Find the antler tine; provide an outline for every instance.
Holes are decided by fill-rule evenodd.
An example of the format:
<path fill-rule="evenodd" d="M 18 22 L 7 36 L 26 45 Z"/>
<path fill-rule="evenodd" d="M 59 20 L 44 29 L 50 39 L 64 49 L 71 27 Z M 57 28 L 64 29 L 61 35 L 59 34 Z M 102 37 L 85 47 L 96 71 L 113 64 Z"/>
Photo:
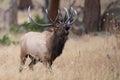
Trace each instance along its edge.
<path fill-rule="evenodd" d="M 31 18 L 30 10 L 30 6 L 29 5 L 28 12 L 28 17 L 29 15 L 28 19 L 28 23 L 30 23 L 32 19 Z"/>
<path fill-rule="evenodd" d="M 47 9 L 45 9 L 45 11 L 50 22 L 54 24 L 54 22 L 50 17 Z"/>
<path fill-rule="evenodd" d="M 58 20 L 59 21 L 58 19 L 60 14 L 60 11 L 58 9 L 58 13 L 55 19 L 55 24 Z"/>
<path fill-rule="evenodd" d="M 30 12 L 30 7 L 29 5 L 28 11 L 28 15 L 30 22 L 36 25 L 37 26 L 44 27 L 48 27 L 54 25 L 52 24 L 40 24 L 33 20 L 31 15 Z"/>
<path fill-rule="evenodd" d="M 69 23 L 72 24 L 76 21 L 77 17 L 77 11 L 71 7 L 71 11 L 73 11 L 73 15 L 75 18 Z M 71 15 L 71 17 L 72 17 L 72 16 Z M 70 19 L 69 18 L 69 20 L 70 20 Z"/>
<path fill-rule="evenodd" d="M 60 8 L 58 11 L 58 16 L 57 14 L 56 20 L 56 22 L 58 18 L 59 20 L 57 21 L 60 23 L 62 23 L 63 18 Z M 59 19 L 59 18 L 60 18 L 61 19 Z"/>
<path fill-rule="evenodd" d="M 69 6 L 71 7 L 75 5 L 76 1 L 77 0 L 72 0 L 70 5 Z"/>
<path fill-rule="evenodd" d="M 64 9 L 67 15 L 67 18 L 65 22 L 66 23 L 69 19 L 70 18 L 69 13 L 67 9 L 67 8 L 64 7 Z"/>
<path fill-rule="evenodd" d="M 67 23 L 72 17 L 67 9 L 65 9 L 68 17 L 66 21 L 64 22 Z"/>

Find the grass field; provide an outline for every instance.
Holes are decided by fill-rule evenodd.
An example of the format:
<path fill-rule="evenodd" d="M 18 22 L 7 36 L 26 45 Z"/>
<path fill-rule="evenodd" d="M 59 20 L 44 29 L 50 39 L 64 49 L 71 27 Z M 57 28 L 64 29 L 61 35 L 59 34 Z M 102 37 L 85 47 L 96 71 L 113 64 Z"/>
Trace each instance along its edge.
<path fill-rule="evenodd" d="M 107 40 L 105 36 L 98 35 L 98 36 L 89 35 L 85 35 L 78 39 L 76 39 L 70 38 L 67 42 L 63 51 L 62 55 L 56 59 L 52 66 L 53 70 L 51 74 L 41 63 L 36 64 L 34 67 L 34 71 L 30 71 L 27 66 L 30 60 L 28 58 L 27 63 L 25 66 L 26 67 L 21 74 L 20 72 L 19 74 L 19 67 L 20 61 L 19 57 L 20 53 L 20 47 L 19 45 L 15 46 L 16 45 L 6 46 L 0 46 L 0 80 L 120 80 L 120 51 L 117 47 L 116 44 L 115 40 L 116 41 L 114 36 L 109 36 Z M 18 38 L 18 40 L 19 40 L 18 36 L 12 36 L 11 34 L 12 39 Z"/>

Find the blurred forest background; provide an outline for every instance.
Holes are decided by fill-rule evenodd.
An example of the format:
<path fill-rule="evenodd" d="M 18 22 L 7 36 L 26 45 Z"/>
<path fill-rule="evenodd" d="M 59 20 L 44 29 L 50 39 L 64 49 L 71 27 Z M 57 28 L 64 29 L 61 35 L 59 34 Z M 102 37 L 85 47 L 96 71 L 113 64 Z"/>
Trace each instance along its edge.
<path fill-rule="evenodd" d="M 40 23 L 47 23 L 47 17 L 46 19 L 45 9 L 48 9 L 50 17 L 54 20 L 57 14 L 58 8 L 62 9 L 63 7 L 67 7 L 68 9 L 71 7 L 72 7 L 77 10 L 78 16 L 78 18 L 75 23 L 74 26 L 78 26 L 76 27 L 72 27 L 72 31 L 77 34 L 80 35 L 83 33 L 87 33 L 91 32 L 102 31 L 106 29 L 107 28 L 106 25 L 109 25 L 110 21 L 114 18 L 114 19 L 116 23 L 119 23 L 119 14 L 118 16 L 119 11 L 119 7 L 120 1 L 118 0 L 111 0 L 107 1 L 101 0 L 91 0 L 93 1 L 85 0 L 69 0 L 63 1 L 57 0 L 59 1 L 53 0 L 34 0 L 8 0 L 10 1 L 4 0 L 0 0 L 0 30 L 6 30 L 4 29 L 10 30 L 23 31 L 26 29 L 28 29 L 32 30 L 36 28 L 38 28 L 33 25 L 31 25 L 27 24 L 27 17 L 28 19 L 27 13 L 27 9 L 30 5 L 32 9 L 32 13 L 36 21 Z M 111 24 L 114 24 L 112 21 Z M 108 23 L 107 21 L 108 19 Z M 110 15 L 107 15 L 108 14 Z"/>
<path fill-rule="evenodd" d="M 0 80 L 120 80 L 120 0 L 0 0 Z M 77 12 L 78 18 L 72 26 L 70 31 L 69 38 L 65 45 L 64 49 L 61 56 L 56 59 L 52 67 L 53 67 L 53 73 L 50 73 L 46 72 L 46 68 L 40 64 L 36 64 L 35 66 L 35 70 L 33 71 L 28 70 L 30 69 L 25 68 L 25 70 L 21 73 L 19 73 L 18 68 L 19 70 L 20 58 L 19 60 L 20 54 L 20 47 L 19 43 L 20 37 L 26 33 L 26 32 L 33 31 L 41 32 L 45 30 L 44 26 L 41 28 L 29 23 L 28 22 L 28 14 L 27 10 L 30 5 L 31 7 L 31 13 L 33 18 L 36 22 L 46 24 L 44 23 L 49 23 L 49 22 L 45 13 L 45 9 L 48 9 L 50 17 L 54 20 L 57 14 L 58 9 L 61 9 L 62 12 L 64 12 L 63 9 L 65 7 L 69 10 L 72 6 Z M 27 62 L 31 61 L 28 58 Z"/>

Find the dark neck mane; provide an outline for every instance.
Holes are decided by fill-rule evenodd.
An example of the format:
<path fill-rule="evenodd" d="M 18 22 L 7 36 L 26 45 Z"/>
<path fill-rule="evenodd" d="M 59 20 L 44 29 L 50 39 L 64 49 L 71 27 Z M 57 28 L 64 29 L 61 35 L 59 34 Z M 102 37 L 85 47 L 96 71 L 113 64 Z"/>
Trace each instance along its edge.
<path fill-rule="evenodd" d="M 49 45 L 51 45 L 49 48 L 50 51 L 52 55 L 50 56 L 52 56 L 52 60 L 53 60 L 57 57 L 61 55 L 59 54 L 61 54 L 64 47 L 65 43 L 67 39 L 67 36 L 64 36 L 60 37 L 59 35 L 53 34 L 53 35 L 50 39 Z"/>

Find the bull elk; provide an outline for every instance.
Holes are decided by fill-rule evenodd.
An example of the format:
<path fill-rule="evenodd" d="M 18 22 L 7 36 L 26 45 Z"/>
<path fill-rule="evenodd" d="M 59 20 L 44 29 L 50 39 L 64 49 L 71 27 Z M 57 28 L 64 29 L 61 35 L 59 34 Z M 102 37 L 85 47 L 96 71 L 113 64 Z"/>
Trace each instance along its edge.
<path fill-rule="evenodd" d="M 29 65 L 29 69 L 33 70 L 33 66 L 38 62 L 42 62 L 47 68 L 51 69 L 52 64 L 53 62 L 56 58 L 57 57 L 61 55 L 59 54 L 61 54 L 64 47 L 64 45 L 68 37 L 70 26 L 70 25 L 74 23 L 77 17 L 77 12 L 72 7 L 69 13 L 68 10 L 69 9 L 64 8 L 65 14 L 64 18 L 63 15 L 59 10 L 58 13 L 58 14 L 54 22 L 53 20 L 52 20 L 49 15 L 47 10 L 46 9 L 46 13 L 50 22 L 51 23 L 45 24 L 40 24 L 34 21 L 31 16 L 30 11 L 30 6 L 28 9 L 28 13 L 29 19 L 31 23 L 36 25 L 37 26 L 42 27 L 46 27 L 50 28 L 50 29 L 43 32 L 29 32 L 24 35 L 21 39 L 20 44 L 21 48 L 20 59 L 20 67 L 19 71 L 21 72 L 23 69 L 24 64 L 25 66 L 25 62 L 28 56 L 31 60 L 30 64 Z M 62 19 L 61 17 L 62 15 Z"/>

